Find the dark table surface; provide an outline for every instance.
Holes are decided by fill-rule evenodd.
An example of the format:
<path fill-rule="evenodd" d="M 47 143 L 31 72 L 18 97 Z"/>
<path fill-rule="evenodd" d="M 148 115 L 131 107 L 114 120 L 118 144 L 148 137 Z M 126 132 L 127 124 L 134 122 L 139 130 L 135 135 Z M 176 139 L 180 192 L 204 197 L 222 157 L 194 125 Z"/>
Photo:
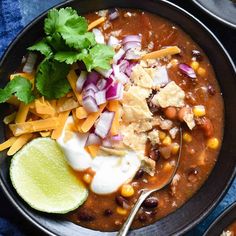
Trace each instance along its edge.
<path fill-rule="evenodd" d="M 202 11 L 197 7 L 189 0 L 172 0 L 172 1 L 185 9 L 202 21 L 219 39 L 228 51 L 234 62 L 236 65 L 236 31 L 226 26 L 212 18 Z M 20 231 L 25 235 L 42 235 L 19 214 L 13 207 L 3 194 L 0 191 L 0 216 L 9 219 L 12 223 L 16 224 Z M 22 17 L 22 24 L 25 25 L 27 24 L 42 12 L 52 6 L 63 1 L 59 0 L 39 0 L 19 0 Z M 215 209 L 211 213 L 207 218 L 206 218 L 198 225 L 186 235 L 202 235 L 204 231 L 215 218 L 228 206 L 232 203 L 236 201 L 236 178 L 225 196 Z"/>

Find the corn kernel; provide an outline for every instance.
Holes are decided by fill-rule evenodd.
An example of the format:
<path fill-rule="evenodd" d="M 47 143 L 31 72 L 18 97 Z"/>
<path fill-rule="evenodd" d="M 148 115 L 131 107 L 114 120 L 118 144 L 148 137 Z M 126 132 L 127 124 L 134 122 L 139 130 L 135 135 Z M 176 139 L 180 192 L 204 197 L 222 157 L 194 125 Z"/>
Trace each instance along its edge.
<path fill-rule="evenodd" d="M 186 142 L 191 142 L 192 141 L 192 137 L 189 133 L 185 132 L 183 135 L 183 140 Z"/>
<path fill-rule="evenodd" d="M 205 115 L 206 114 L 205 107 L 202 105 L 196 105 L 198 106 L 194 106 L 193 111 L 194 115 L 197 117 L 201 117 Z"/>
<path fill-rule="evenodd" d="M 122 215 L 126 215 L 127 214 L 127 210 L 123 208 L 119 207 L 117 207 L 116 210 L 118 214 Z"/>
<path fill-rule="evenodd" d="M 84 182 L 88 184 L 90 184 L 92 180 L 92 176 L 89 174 L 84 174 L 83 177 Z"/>
<path fill-rule="evenodd" d="M 207 147 L 208 147 L 212 149 L 217 149 L 219 145 L 219 140 L 216 138 L 210 138 L 207 142 Z"/>
<path fill-rule="evenodd" d="M 172 141 L 169 135 L 168 135 L 163 139 L 162 143 L 165 145 L 169 145 L 173 142 Z"/>
<path fill-rule="evenodd" d="M 166 137 L 166 133 L 162 131 L 159 131 L 159 136 L 160 140 L 162 140 Z"/>
<path fill-rule="evenodd" d="M 175 143 L 172 145 L 172 148 L 171 153 L 174 155 L 178 153 L 179 151 L 179 144 Z"/>
<path fill-rule="evenodd" d="M 166 163 L 165 163 L 163 167 L 163 171 L 168 172 L 169 171 L 174 167 L 168 162 Z"/>
<path fill-rule="evenodd" d="M 198 71 L 197 70 L 199 67 L 199 63 L 197 61 L 193 61 L 191 64 L 191 68 L 192 67 L 194 71 Z"/>
<path fill-rule="evenodd" d="M 130 196 L 134 195 L 134 187 L 133 189 L 132 185 L 128 184 L 124 184 L 123 186 L 122 184 L 121 191 L 121 195 L 124 197 L 132 197 Z"/>
<path fill-rule="evenodd" d="M 199 67 L 197 71 L 197 74 L 203 77 L 204 75 L 205 77 L 206 71 L 204 68 L 200 67 Z"/>
<path fill-rule="evenodd" d="M 177 66 L 179 63 L 177 59 L 172 59 L 170 62 L 172 66 Z"/>

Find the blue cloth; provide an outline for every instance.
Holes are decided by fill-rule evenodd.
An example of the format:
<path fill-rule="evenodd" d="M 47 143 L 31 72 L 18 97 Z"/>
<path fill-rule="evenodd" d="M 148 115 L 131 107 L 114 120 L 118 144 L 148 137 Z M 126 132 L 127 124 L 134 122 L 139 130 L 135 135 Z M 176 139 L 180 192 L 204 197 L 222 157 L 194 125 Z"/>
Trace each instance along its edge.
<path fill-rule="evenodd" d="M 2 55 L 6 48 L 22 28 L 32 20 L 38 15 L 49 8 L 57 3 L 62 2 L 61 0 L 40 0 L 0 0 L 0 56 Z M 23 229 L 24 233 L 22 233 L 21 225 L 18 221 L 19 217 L 21 217 L 0 192 L 0 236 L 16 236 L 31 235 L 28 230 Z M 236 179 L 235 179 L 229 190 L 223 199 L 208 217 L 207 217 L 197 226 L 185 235 L 202 235 L 205 230 L 207 229 L 210 224 L 222 211 L 232 203 L 236 201 Z M 233 49 L 233 42 L 230 42 L 235 39 L 235 33 L 232 40 L 232 31 L 228 30 L 224 28 L 218 23 L 212 20 L 212 28 L 217 33 L 224 31 L 224 39 L 221 40 L 224 41 L 226 47 Z M 189 3 L 182 3 L 185 1 L 171 0 L 180 5 L 199 17 L 203 21 L 211 21 L 210 19 L 204 19 L 204 15 L 202 15 Z M 236 63 L 236 52 L 231 50 L 231 55 Z M 220 30 L 217 32 L 218 28 Z M 214 26 L 217 24 L 217 27 Z"/>

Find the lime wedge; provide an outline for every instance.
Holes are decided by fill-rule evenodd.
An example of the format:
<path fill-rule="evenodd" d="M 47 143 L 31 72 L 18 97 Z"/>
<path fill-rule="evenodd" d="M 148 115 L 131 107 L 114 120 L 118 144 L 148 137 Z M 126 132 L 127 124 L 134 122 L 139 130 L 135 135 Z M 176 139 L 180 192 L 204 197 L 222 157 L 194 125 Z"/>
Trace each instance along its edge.
<path fill-rule="evenodd" d="M 67 163 L 64 155 L 57 143 L 53 140 L 49 138 L 38 138 L 33 140 L 25 146 L 16 154 L 12 157 L 10 168 L 10 177 L 13 185 L 19 195 L 33 208 L 37 210 L 49 213 L 66 213 L 79 207 L 86 199 L 88 195 L 88 191 L 85 187 L 71 171 Z"/>

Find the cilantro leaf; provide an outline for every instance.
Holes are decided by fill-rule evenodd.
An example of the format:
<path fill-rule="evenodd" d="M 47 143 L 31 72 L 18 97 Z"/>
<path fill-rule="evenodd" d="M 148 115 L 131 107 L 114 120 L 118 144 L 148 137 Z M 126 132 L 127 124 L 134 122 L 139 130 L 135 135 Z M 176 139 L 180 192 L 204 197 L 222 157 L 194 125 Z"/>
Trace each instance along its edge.
<path fill-rule="evenodd" d="M 72 64 L 79 60 L 80 60 L 84 57 L 83 53 L 84 52 L 80 53 L 76 51 L 59 51 L 61 52 L 57 52 L 54 56 L 54 59 L 60 62 L 64 62 L 68 64 Z"/>
<path fill-rule="evenodd" d="M 51 47 L 54 51 L 64 51 L 71 50 L 69 46 L 67 45 L 66 44 L 64 40 L 60 34 L 59 33 L 55 33 L 51 36 L 47 36 L 46 39 L 47 42 Z"/>
<path fill-rule="evenodd" d="M 23 102 L 27 104 L 33 101 L 35 98 L 32 92 L 32 85 L 29 80 L 26 79 L 21 76 L 15 76 L 13 80 L 9 81 L 7 85 L 6 85 L 4 89 L 0 88 L 0 103 L 2 103 L 6 101 L 13 95 L 17 96 L 18 99 Z"/>
<path fill-rule="evenodd" d="M 98 67 L 102 69 L 108 70 L 110 67 L 110 62 L 113 57 L 115 53 L 112 47 L 102 44 L 98 44 L 96 45 L 90 49 L 89 50 L 89 54 L 83 56 L 85 57 L 82 59 L 85 64 L 88 71 L 90 71 L 94 68 Z"/>
<path fill-rule="evenodd" d="M 69 71 L 69 65 L 55 61 L 46 58 L 40 63 L 36 76 L 36 86 L 40 93 L 48 99 L 57 99 L 63 96 L 70 90 L 70 86 L 68 82 L 66 77 Z"/>
<path fill-rule="evenodd" d="M 52 52 L 52 51 L 49 45 L 47 44 L 46 39 L 44 39 L 36 43 L 32 46 L 28 48 L 28 50 L 33 51 L 38 51 L 42 54 L 46 56 L 49 56 Z"/>
<path fill-rule="evenodd" d="M 95 45 L 96 43 L 94 33 L 90 32 L 87 32 L 82 35 L 83 34 L 74 34 L 62 33 L 62 36 L 66 43 L 68 45 L 73 48 L 78 49 L 88 48 Z"/>

